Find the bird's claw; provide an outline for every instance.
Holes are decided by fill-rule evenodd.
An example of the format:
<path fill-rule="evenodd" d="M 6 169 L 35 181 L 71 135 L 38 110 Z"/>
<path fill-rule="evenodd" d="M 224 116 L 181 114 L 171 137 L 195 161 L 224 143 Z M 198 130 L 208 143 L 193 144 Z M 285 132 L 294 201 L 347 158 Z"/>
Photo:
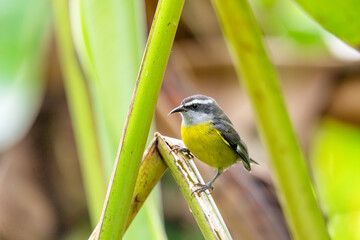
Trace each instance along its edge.
<path fill-rule="evenodd" d="M 204 191 L 209 190 L 210 194 L 211 194 L 213 190 L 213 186 L 209 184 L 204 184 L 196 183 L 195 186 L 200 187 L 196 189 L 191 193 L 192 197 L 196 192 L 199 196 L 201 192 L 206 192 Z"/>
<path fill-rule="evenodd" d="M 185 156 L 186 154 L 189 158 L 193 159 L 194 157 L 194 156 L 190 151 L 189 149 L 185 147 L 181 147 L 177 145 L 174 145 L 172 149 L 171 148 L 170 153 L 173 152 L 182 152 Z"/>

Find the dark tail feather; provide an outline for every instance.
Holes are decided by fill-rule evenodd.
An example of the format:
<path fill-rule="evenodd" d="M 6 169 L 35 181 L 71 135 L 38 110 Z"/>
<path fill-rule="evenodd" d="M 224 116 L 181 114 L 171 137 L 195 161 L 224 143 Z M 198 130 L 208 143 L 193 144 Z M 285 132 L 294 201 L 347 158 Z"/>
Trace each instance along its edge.
<path fill-rule="evenodd" d="M 246 170 L 251 171 L 251 168 L 250 163 L 253 163 L 259 165 L 259 163 L 254 160 L 250 158 L 251 159 L 247 160 L 242 159 L 243 164 Z"/>
<path fill-rule="evenodd" d="M 253 163 L 259 165 L 259 163 L 254 160 L 250 158 L 250 163 Z"/>
<path fill-rule="evenodd" d="M 247 160 L 242 159 L 242 162 L 246 170 L 251 171 L 251 169 L 250 162 L 246 159 Z"/>

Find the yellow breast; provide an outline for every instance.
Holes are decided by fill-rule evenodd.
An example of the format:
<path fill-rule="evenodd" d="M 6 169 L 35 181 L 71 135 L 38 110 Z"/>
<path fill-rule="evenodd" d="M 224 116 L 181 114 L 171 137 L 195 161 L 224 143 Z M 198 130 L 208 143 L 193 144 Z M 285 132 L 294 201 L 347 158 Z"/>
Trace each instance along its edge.
<path fill-rule="evenodd" d="M 239 158 L 235 151 L 230 147 L 222 137 L 219 131 L 215 128 L 211 122 L 204 123 L 186 127 L 182 126 L 181 129 L 181 134 L 185 145 L 198 159 L 214 168 L 220 168 L 225 169 L 235 163 Z"/>

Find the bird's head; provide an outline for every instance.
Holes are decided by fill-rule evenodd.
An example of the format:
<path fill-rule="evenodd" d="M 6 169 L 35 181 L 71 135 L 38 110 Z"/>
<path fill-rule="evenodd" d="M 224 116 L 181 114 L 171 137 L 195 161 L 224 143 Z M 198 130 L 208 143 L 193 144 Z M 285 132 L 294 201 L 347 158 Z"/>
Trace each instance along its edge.
<path fill-rule="evenodd" d="M 181 105 L 171 111 L 169 114 L 178 112 L 182 115 L 183 123 L 182 121 L 183 126 L 189 126 L 197 124 L 206 123 L 204 122 L 212 121 L 217 114 L 221 114 L 222 110 L 221 109 L 214 99 L 203 95 L 195 95 L 186 98 L 182 101 Z"/>

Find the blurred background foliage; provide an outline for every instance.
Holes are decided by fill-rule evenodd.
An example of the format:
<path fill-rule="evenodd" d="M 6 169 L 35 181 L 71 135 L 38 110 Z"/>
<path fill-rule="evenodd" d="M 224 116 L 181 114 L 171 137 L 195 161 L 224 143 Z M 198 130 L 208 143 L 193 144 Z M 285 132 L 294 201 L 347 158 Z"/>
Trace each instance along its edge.
<path fill-rule="evenodd" d="M 2 117 L 0 121 L 0 151 L 5 149 L 21 139 L 33 124 L 40 107 L 44 89 L 44 82 L 43 73 L 45 69 L 44 64 L 44 58 L 48 48 L 47 44 L 50 36 L 51 17 L 49 2 L 40 0 L 33 3 L 27 0 L 15 1 L 2 0 L 0 14 L 0 27 L 1 31 L 0 42 L 0 103 L 0 113 Z"/>
<path fill-rule="evenodd" d="M 358 175 L 360 168 L 358 161 L 358 156 L 360 156 L 360 149 L 358 146 L 360 139 L 360 129 L 347 123 L 341 122 L 331 118 L 326 118 L 321 121 L 319 128 L 316 132 L 311 157 L 314 161 L 313 167 L 314 167 L 315 176 L 324 210 L 327 213 L 329 220 L 328 224 L 334 239 L 360 239 L 360 234 L 358 228 L 360 220 L 359 210 L 360 208 L 360 193 L 354 190 L 360 183 L 360 179 Z"/>
<path fill-rule="evenodd" d="M 64 91 L 63 78 L 67 78 L 58 37 L 54 30 L 56 9 L 54 3 L 42 0 L 0 0 L 0 235 L 0 239 L 86 239 L 92 231 L 84 189 L 87 180 L 81 178 L 79 142 L 74 140 L 74 119 L 68 90 Z M 355 48 L 360 48 L 359 1 L 353 0 L 312 1 L 304 0 L 250 0 L 251 5 L 264 34 L 269 54 L 279 73 L 282 87 L 293 124 L 308 158 L 319 199 L 333 239 L 360 239 L 360 215 L 358 191 L 360 160 L 360 93 L 359 53 L 342 42 L 339 38 Z M 162 134 L 180 138 L 180 119 L 168 118 L 167 113 L 185 97 L 199 92 L 214 97 L 229 115 L 237 129 L 247 143 L 251 155 L 262 164 L 249 175 L 239 166 L 232 167 L 215 185 L 213 196 L 234 239 L 290 239 L 289 234 L 273 186 L 266 155 L 258 137 L 250 104 L 239 84 L 210 2 L 205 0 L 186 2 L 156 110 L 155 126 Z M 145 39 L 157 4 L 156 0 L 118 1 L 95 1 L 71 0 L 68 9 L 75 63 L 88 93 L 100 154 L 96 157 L 101 163 L 106 180 L 110 175 L 145 43 Z M 163 220 L 168 239 L 203 239 L 171 175 L 167 173 L 162 180 L 162 195 L 154 196 L 153 207 L 163 205 L 163 214 L 151 207 L 141 213 L 134 232 L 127 232 L 129 239 L 145 239 L 136 235 L 157 219 L 159 227 L 154 234 L 152 226 L 145 234 L 158 240 Z M 196 162 L 205 179 L 209 179 L 215 172 L 200 162 Z"/>

